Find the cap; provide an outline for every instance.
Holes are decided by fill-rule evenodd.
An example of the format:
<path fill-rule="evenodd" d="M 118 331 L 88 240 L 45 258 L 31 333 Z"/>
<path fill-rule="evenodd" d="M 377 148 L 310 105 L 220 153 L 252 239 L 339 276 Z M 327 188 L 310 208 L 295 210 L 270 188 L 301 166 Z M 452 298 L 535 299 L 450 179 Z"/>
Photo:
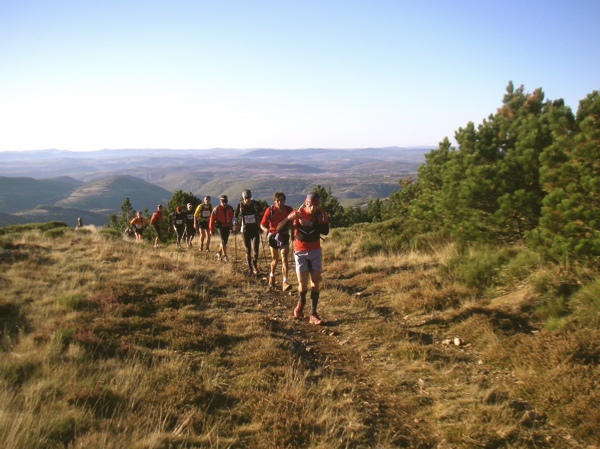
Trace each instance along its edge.
<path fill-rule="evenodd" d="M 191 203 L 187 203 L 186 207 L 192 207 L 192 204 Z"/>
<path fill-rule="evenodd" d="M 162 204 L 157 204 L 159 205 L 156 207 L 161 208 L 164 206 Z"/>
<path fill-rule="evenodd" d="M 306 203 L 313 204 L 320 204 L 320 197 L 317 192 L 312 192 L 308 194 L 305 200 Z"/>
<path fill-rule="evenodd" d="M 224 202 L 225 203 L 229 202 L 228 201 L 228 199 L 227 195 L 223 195 L 220 197 L 220 201 Z"/>
<path fill-rule="evenodd" d="M 252 198 L 252 194 L 250 190 L 248 189 L 247 189 L 242 192 L 242 197 L 246 199 L 248 198 Z"/>

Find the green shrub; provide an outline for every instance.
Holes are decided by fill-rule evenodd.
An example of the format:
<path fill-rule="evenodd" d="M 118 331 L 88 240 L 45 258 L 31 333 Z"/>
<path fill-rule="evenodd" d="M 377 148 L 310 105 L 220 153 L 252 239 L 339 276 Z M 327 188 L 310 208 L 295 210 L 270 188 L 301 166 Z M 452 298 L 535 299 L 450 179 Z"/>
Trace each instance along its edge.
<path fill-rule="evenodd" d="M 76 333 L 76 329 L 72 328 L 60 328 L 55 331 L 54 335 L 57 342 L 59 342 L 62 346 L 66 346 L 70 344 L 73 340 Z"/>
<path fill-rule="evenodd" d="M 442 247 L 448 244 L 451 240 L 450 236 L 443 229 L 438 231 L 433 231 L 428 233 L 418 234 L 411 238 L 410 245 L 412 250 L 428 253 L 435 252 L 436 248 Z"/>
<path fill-rule="evenodd" d="M 399 219 L 392 219 L 379 223 L 375 223 L 356 227 L 357 230 L 360 230 L 355 239 L 360 239 L 360 250 L 363 255 L 372 255 L 381 252 L 388 254 L 393 254 L 406 251 L 408 247 L 408 241 L 402 232 L 404 220 Z"/>
<path fill-rule="evenodd" d="M 71 228 L 52 228 L 45 231 L 44 230 L 44 235 L 50 238 L 55 238 L 62 237 Z"/>
<path fill-rule="evenodd" d="M 545 327 L 549 330 L 555 330 L 561 327 L 564 323 L 564 318 L 569 314 L 568 307 L 568 302 L 564 296 L 554 296 L 544 300 L 536 309 L 535 313 L 545 323 Z"/>
<path fill-rule="evenodd" d="M 362 255 L 368 256 L 373 255 L 383 250 L 383 243 L 379 239 L 370 237 L 365 237 L 360 241 L 359 248 Z"/>
<path fill-rule="evenodd" d="M 453 276 L 454 278 L 468 287 L 476 289 L 482 292 L 493 286 L 498 279 L 501 268 L 507 264 L 516 254 L 515 248 L 505 248 L 484 246 L 471 249 L 470 254 L 459 254 L 451 258 L 446 264 L 441 266 L 442 274 Z"/>
<path fill-rule="evenodd" d="M 574 294 L 571 300 L 570 305 L 573 311 L 573 316 L 579 324 L 585 327 L 600 329 L 600 278 L 596 278 L 596 279 L 582 288 Z"/>
<path fill-rule="evenodd" d="M 531 250 L 523 249 L 517 252 L 515 256 L 508 261 L 503 269 L 503 277 L 513 280 L 520 281 L 524 280 L 541 265 L 541 260 L 539 254 Z"/>
<path fill-rule="evenodd" d="M 109 238 L 121 238 L 122 234 L 122 232 L 118 230 L 111 228 L 103 228 L 99 233 L 101 236 Z"/>

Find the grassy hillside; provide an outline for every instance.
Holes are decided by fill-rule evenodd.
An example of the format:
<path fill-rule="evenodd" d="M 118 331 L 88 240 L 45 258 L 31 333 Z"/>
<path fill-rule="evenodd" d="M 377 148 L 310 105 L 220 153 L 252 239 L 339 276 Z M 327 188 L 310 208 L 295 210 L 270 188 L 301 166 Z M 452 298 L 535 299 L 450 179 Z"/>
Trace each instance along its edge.
<path fill-rule="evenodd" d="M 152 211 L 158 203 L 165 203 L 171 198 L 172 193 L 146 181 L 130 176 L 114 176 L 100 180 L 88 183 L 77 188 L 66 198 L 56 202 L 57 206 L 91 210 L 107 210 L 118 211 L 125 198 L 129 197 L 131 203 L 135 209 L 147 208 Z"/>
<path fill-rule="evenodd" d="M 11 213 L 28 210 L 40 205 L 53 205 L 58 201 L 68 196 L 76 186 L 83 184 L 81 182 L 69 177 L 63 177 L 39 180 L 27 177 L 2 177 L 0 179 L 0 211 L 7 213 Z"/>
<path fill-rule="evenodd" d="M 244 277 L 239 235 L 230 242 L 231 263 L 218 263 L 211 255 L 191 249 L 161 248 L 105 237 L 91 228 L 77 232 L 52 224 L 0 229 L 0 284 L 4 290 L 0 304 L 0 440 L 7 449 L 43 447 L 96 448 L 469 448 L 476 447 L 587 448 L 599 446 L 600 355 L 598 273 L 544 267 L 535 255 L 519 247 L 459 253 L 449 244 L 432 244 L 428 252 L 392 252 L 384 230 L 376 234 L 367 226 L 335 231 L 324 241 L 325 267 L 320 313 L 327 323 L 319 328 L 291 318 L 295 295 L 267 290 L 264 279 Z"/>

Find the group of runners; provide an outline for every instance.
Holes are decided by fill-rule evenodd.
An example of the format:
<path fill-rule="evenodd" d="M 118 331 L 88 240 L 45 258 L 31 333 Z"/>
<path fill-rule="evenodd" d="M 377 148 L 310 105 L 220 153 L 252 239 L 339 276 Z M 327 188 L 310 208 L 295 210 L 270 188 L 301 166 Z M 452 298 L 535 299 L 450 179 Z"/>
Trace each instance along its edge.
<path fill-rule="evenodd" d="M 260 275 L 260 269 L 258 265 L 261 232 L 265 233 L 271 256 L 268 284 L 270 288 L 278 288 L 274 275 L 280 259 L 282 277 L 281 288 L 284 292 L 292 289 L 288 276 L 289 266 L 288 260 L 290 246 L 292 244 L 298 284 L 298 300 L 293 312 L 294 316 L 299 319 L 303 318 L 308 297 L 310 297 L 309 323 L 320 325 L 322 321 L 317 312 L 322 272 L 322 259 L 321 236 L 329 234 L 329 219 L 327 213 L 320 208 L 320 196 L 315 192 L 308 194 L 301 207 L 295 209 L 285 204 L 286 198 L 284 192 L 274 192 L 272 205 L 263 210 L 258 202 L 253 199 L 251 191 L 247 189 L 242 192 L 242 198 L 235 208 L 228 204 L 228 195 L 221 195 L 217 206 L 213 207 L 210 196 L 206 196 L 196 210 L 190 202 L 184 207 L 178 205 L 170 217 L 170 226 L 176 234 L 176 245 L 192 247 L 192 242 L 196 234 L 200 235 L 199 251 L 210 252 L 211 235 L 219 236 L 220 240 L 216 258 L 224 263 L 228 261 L 227 247 L 231 233 L 240 233 L 243 238 L 248 275 Z M 159 247 L 161 239 L 161 225 L 163 218 L 163 205 L 158 205 L 149 222 L 156 232 L 154 247 Z M 140 210 L 131 221 L 137 241 L 141 241 L 144 228 L 147 224 Z"/>

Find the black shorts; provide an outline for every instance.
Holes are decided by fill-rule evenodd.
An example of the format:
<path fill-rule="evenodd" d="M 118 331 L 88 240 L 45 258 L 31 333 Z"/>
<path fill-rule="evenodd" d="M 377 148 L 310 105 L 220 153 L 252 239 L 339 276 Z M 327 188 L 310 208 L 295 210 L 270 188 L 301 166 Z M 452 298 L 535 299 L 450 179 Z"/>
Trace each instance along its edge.
<path fill-rule="evenodd" d="M 158 237 L 161 238 L 161 232 L 160 225 L 156 224 L 152 224 L 153 227 Z"/>
<path fill-rule="evenodd" d="M 281 249 L 286 247 L 289 246 L 290 239 L 290 235 L 288 234 L 273 234 L 269 236 L 268 243 L 271 248 L 276 249 Z"/>
<path fill-rule="evenodd" d="M 218 229 L 221 240 L 222 245 L 227 245 L 231 230 L 229 227 L 222 227 Z"/>
<path fill-rule="evenodd" d="M 198 222 L 198 229 L 208 229 L 208 221 L 200 221 L 202 222 Z"/>

